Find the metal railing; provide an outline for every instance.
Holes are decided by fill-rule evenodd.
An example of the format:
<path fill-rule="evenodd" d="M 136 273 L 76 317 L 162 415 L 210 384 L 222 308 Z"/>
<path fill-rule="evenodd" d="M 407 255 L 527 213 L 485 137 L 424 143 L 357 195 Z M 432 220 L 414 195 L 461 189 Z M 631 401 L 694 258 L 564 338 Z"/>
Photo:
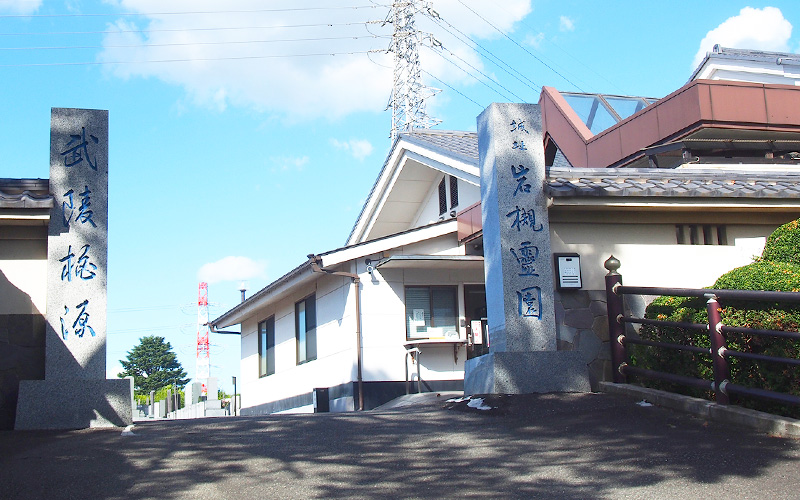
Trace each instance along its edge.
<path fill-rule="evenodd" d="M 719 301 L 752 301 L 791 304 L 800 304 L 800 292 L 785 292 L 647 287 L 622 285 L 622 277 L 617 271 L 621 264 L 612 255 L 604 264 L 609 273 L 605 276 L 613 377 L 614 383 L 626 383 L 629 375 L 655 379 L 713 392 L 717 403 L 730 405 L 730 396 L 735 395 L 763 399 L 791 405 L 800 405 L 800 397 L 790 394 L 735 384 L 731 380 L 730 358 L 735 358 L 794 366 L 800 366 L 800 359 L 770 356 L 733 350 L 727 347 L 727 334 L 739 334 L 800 340 L 800 333 L 796 332 L 725 326 L 721 321 Z M 703 324 L 647 319 L 624 315 L 624 295 L 674 296 L 683 297 L 702 297 L 707 299 L 708 322 Z M 684 351 L 707 355 L 712 359 L 713 380 L 707 380 L 631 366 L 628 362 L 627 345 L 640 345 L 653 348 Z M 706 347 L 646 340 L 626 335 L 625 324 L 635 324 L 703 331 L 708 333 L 711 347 Z"/>

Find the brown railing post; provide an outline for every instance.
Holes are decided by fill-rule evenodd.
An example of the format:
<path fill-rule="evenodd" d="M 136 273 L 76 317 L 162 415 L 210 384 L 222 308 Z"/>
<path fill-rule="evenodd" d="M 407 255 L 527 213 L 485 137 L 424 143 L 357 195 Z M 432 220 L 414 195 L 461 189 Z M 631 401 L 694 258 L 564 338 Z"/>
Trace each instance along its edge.
<path fill-rule="evenodd" d="M 716 295 L 708 294 L 707 308 L 708 316 L 709 333 L 711 344 L 711 351 L 714 379 L 714 386 L 717 403 L 725 405 L 730 403 L 729 397 L 725 391 L 725 385 L 730 381 L 730 368 L 727 359 L 724 355 L 726 347 L 726 340 L 721 330 L 722 324 L 719 305 Z"/>
<path fill-rule="evenodd" d="M 624 326 L 619 320 L 623 315 L 623 298 L 621 294 L 616 294 L 615 287 L 622 285 L 622 277 L 617 271 L 620 266 L 620 262 L 612 255 L 605 261 L 604 266 L 608 271 L 605 277 L 607 302 L 607 307 L 612 368 L 613 383 L 626 383 L 627 379 L 625 375 L 621 370 L 623 364 L 627 358 L 625 347 L 623 341 L 625 331 Z"/>

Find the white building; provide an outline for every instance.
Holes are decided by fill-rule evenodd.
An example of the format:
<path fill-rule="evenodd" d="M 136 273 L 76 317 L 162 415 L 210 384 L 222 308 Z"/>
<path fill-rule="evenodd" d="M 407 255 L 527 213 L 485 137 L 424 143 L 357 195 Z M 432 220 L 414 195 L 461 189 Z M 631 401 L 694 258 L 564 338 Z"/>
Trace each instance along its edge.
<path fill-rule="evenodd" d="M 459 242 L 456 212 L 480 202 L 475 134 L 425 131 L 399 135 L 345 246 L 313 257 L 212 322 L 215 330 L 241 323 L 242 338 L 241 387 L 243 415 L 289 410 L 308 411 L 312 408 L 312 391 L 316 388 L 328 388 L 331 411 L 359 409 L 359 394 L 363 394 L 363 408 L 370 408 L 411 390 L 462 390 L 465 358 L 482 353 L 485 346 L 480 330 L 474 343 L 470 325 L 478 330 L 486 315 L 482 250 Z M 362 346 L 359 364 L 358 343 Z"/>
<path fill-rule="evenodd" d="M 567 93 L 544 87 L 540 99 L 547 175 L 542 190 L 549 196 L 550 245 L 553 255 L 572 254 L 580 258 L 581 288 L 555 290 L 557 350 L 580 350 L 593 382 L 611 379 L 602 263 L 613 253 L 620 261 L 627 284 L 673 287 L 707 287 L 724 272 L 747 263 L 763 249 L 764 240 L 777 226 L 800 216 L 800 93 L 791 62 L 800 56 L 715 48 L 684 87 L 661 99 Z M 216 330 L 241 323 L 242 341 L 241 375 L 242 415 L 289 410 L 311 412 L 314 389 L 327 389 L 332 411 L 373 407 L 407 391 L 462 389 L 465 359 L 484 354 L 491 348 L 485 330 L 486 319 L 477 134 L 465 132 L 418 131 L 399 136 L 344 247 L 315 256 L 210 323 Z"/>

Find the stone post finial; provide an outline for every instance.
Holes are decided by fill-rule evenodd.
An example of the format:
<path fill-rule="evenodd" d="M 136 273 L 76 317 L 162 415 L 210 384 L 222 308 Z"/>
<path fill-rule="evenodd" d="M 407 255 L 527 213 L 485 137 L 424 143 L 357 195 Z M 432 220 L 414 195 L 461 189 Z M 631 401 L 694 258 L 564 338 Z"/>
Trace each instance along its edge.
<path fill-rule="evenodd" d="M 612 255 L 604 262 L 604 267 L 609 271 L 607 275 L 616 275 L 620 274 L 616 271 L 621 267 L 621 262 Z"/>

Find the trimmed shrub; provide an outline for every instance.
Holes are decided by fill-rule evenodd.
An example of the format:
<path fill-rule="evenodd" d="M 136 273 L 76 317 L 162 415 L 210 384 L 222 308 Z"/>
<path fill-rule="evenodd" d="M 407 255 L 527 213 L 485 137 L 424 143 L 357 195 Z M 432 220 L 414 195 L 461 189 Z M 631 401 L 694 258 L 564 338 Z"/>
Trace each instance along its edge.
<path fill-rule="evenodd" d="M 800 231 L 797 220 L 780 227 L 769 237 L 761 260 L 728 272 L 719 278 L 711 288 L 776 291 L 800 291 L 800 258 L 789 247 L 800 248 Z M 725 325 L 758 329 L 800 331 L 800 306 L 754 301 L 723 301 L 720 313 Z M 740 385 L 788 393 L 800 396 L 800 370 L 788 365 L 730 358 L 731 380 Z M 648 369 L 713 380 L 711 358 L 707 355 L 636 346 L 630 350 L 633 364 Z M 645 318 L 680 322 L 707 323 L 706 301 L 702 298 L 659 297 L 647 307 Z M 800 358 L 800 341 L 765 336 L 729 334 L 727 341 L 728 348 L 737 351 L 794 359 Z M 709 347 L 710 341 L 707 332 L 690 329 L 642 325 L 639 333 L 641 337 L 649 340 Z M 800 408 L 750 398 L 734 401 L 743 406 L 800 418 Z M 712 393 L 647 379 L 640 382 L 652 387 L 710 399 Z"/>
<path fill-rule="evenodd" d="M 762 256 L 762 260 L 800 264 L 800 255 L 797 254 L 800 249 L 800 219 L 785 224 L 777 228 L 767 239 Z"/>

